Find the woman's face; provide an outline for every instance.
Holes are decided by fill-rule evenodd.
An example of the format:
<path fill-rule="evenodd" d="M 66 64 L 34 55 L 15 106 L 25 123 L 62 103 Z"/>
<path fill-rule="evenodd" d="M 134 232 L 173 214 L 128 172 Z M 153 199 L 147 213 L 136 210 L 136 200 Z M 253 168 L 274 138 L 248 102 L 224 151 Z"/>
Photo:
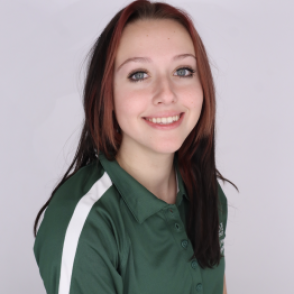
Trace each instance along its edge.
<path fill-rule="evenodd" d="M 178 150 L 197 123 L 200 116 L 203 100 L 203 92 L 197 69 L 194 47 L 190 35 L 182 25 L 172 20 L 141 20 L 126 26 L 123 31 L 115 62 L 113 86 L 114 96 L 114 111 L 122 133 L 122 146 L 127 147 L 129 151 L 139 148 L 157 153 L 173 153 Z M 158 118 L 173 117 L 182 113 L 180 120 L 169 125 L 160 125 Z M 156 118 L 156 124 L 145 119 L 146 118 Z"/>

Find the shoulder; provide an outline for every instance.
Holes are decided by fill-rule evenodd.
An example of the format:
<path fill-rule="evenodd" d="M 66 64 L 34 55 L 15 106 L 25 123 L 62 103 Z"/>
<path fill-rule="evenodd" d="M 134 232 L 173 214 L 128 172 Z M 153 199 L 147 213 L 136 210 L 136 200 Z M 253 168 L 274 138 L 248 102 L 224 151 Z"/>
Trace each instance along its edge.
<path fill-rule="evenodd" d="M 120 197 L 110 179 L 108 175 L 104 170 L 98 159 L 83 167 L 61 185 L 57 190 L 49 204 L 45 212 L 35 240 L 34 249 L 35 257 L 45 284 L 49 287 L 54 284 L 51 280 L 60 276 L 61 263 L 65 255 L 70 261 L 74 259 L 75 254 L 83 255 L 94 249 L 96 252 L 103 251 L 107 254 L 113 263 L 118 263 L 117 254 L 118 250 L 117 245 L 121 241 L 117 238 L 119 229 L 115 227 L 119 221 Z M 102 242 L 107 239 L 107 246 Z M 85 250 L 87 245 L 89 251 Z M 78 247 L 84 248 L 80 251 Z"/>
<path fill-rule="evenodd" d="M 45 211 L 44 216 L 37 233 L 36 242 L 46 235 L 47 236 L 51 233 L 57 234 L 59 232 L 64 234 L 70 220 L 74 214 L 79 208 L 84 201 L 89 196 L 94 194 L 93 191 L 103 176 L 104 172 L 99 163 L 95 161 L 81 168 L 73 175 L 69 178 L 58 188 Z M 87 210 L 98 200 L 99 200 L 96 194 L 95 200 L 92 196 L 92 201 L 88 201 Z M 96 191 L 101 198 L 101 191 Z"/>

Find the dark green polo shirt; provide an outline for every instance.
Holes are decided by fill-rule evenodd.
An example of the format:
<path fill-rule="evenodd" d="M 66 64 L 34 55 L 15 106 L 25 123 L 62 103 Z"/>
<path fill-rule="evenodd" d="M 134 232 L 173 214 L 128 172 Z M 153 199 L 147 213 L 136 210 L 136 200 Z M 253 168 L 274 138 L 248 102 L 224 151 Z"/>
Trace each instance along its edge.
<path fill-rule="evenodd" d="M 44 214 L 34 245 L 34 253 L 47 294 L 188 294 L 192 293 L 217 294 L 223 293 L 223 282 L 225 261 L 223 257 L 219 266 L 212 269 L 200 269 L 196 259 L 189 260 L 193 253 L 191 243 L 187 236 L 185 228 L 185 218 L 187 214 L 189 202 L 175 156 L 175 164 L 178 194 L 175 204 L 169 204 L 158 198 L 138 182 L 114 161 L 108 161 L 100 151 L 99 159 L 84 167 L 59 187 Z M 221 203 L 220 226 L 219 236 L 222 247 L 225 236 L 227 217 L 227 200 L 219 185 L 219 195 Z"/>

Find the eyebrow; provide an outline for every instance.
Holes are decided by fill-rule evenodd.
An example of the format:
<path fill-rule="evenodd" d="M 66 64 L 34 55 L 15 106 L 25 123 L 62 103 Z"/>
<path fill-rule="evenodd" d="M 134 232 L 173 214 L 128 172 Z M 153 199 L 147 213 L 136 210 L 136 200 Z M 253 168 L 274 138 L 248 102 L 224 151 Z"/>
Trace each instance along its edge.
<path fill-rule="evenodd" d="M 118 72 L 122 66 L 129 62 L 142 62 L 149 63 L 153 61 L 150 58 L 146 57 L 133 57 L 125 60 L 117 69 Z M 180 55 L 175 55 L 172 59 L 173 61 L 181 59 L 188 57 L 193 57 L 196 61 L 196 57 L 192 54 L 178 54 Z"/>

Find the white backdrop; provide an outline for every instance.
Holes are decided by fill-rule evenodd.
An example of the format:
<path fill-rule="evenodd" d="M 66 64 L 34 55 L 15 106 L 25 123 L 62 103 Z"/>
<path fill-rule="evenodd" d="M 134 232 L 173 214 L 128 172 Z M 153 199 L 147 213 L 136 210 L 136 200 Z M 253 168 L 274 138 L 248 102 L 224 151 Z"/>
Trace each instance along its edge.
<path fill-rule="evenodd" d="M 238 186 L 240 194 L 228 182 L 223 186 L 229 205 L 226 245 L 226 268 L 228 294 L 293 293 L 294 235 L 293 199 L 294 193 L 293 177 L 294 155 L 293 127 L 294 95 L 293 87 L 294 49 L 294 2 L 290 0 L 250 0 L 166 1 L 187 11 L 192 17 L 208 51 L 216 84 L 217 96 L 216 147 L 217 165 L 222 174 Z M 21 293 L 46 294 L 33 253 L 33 223 L 38 211 L 48 198 L 54 186 L 65 172 L 72 159 L 80 133 L 83 117 L 82 106 L 83 62 L 92 44 L 112 17 L 130 1 L 117 0 L 101 1 L 53 0 L 49 1 L 31 0 L 2 0 L 0 4 L 0 25 L 1 129 L 1 186 L 0 221 L 1 229 L 0 256 L 0 293 L 13 294 Z"/>

